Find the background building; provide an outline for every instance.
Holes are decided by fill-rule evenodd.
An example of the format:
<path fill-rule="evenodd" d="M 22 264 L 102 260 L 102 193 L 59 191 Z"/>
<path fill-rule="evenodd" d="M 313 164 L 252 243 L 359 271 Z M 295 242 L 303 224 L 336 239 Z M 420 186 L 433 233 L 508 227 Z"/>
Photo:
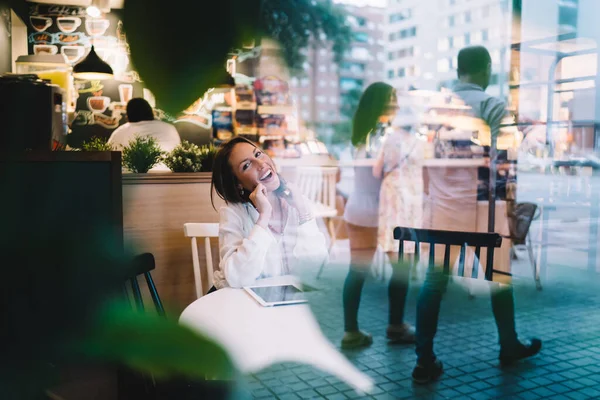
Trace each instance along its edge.
<path fill-rule="evenodd" d="M 348 123 L 363 89 L 373 82 L 384 79 L 385 44 L 384 33 L 385 9 L 380 7 L 344 5 L 348 15 L 348 21 L 354 31 L 351 46 L 339 67 L 334 61 L 334 55 L 329 43 L 316 41 L 307 50 L 303 76 L 291 77 L 290 84 L 292 97 L 298 108 L 300 120 L 308 127 L 324 138 L 334 135 L 337 130 L 349 130 Z"/>
<path fill-rule="evenodd" d="M 491 86 L 488 91 L 491 95 L 505 97 L 507 94 L 507 79 L 510 62 L 508 49 L 510 41 L 511 5 L 508 0 L 389 0 L 385 18 L 386 59 L 385 68 L 386 79 L 398 89 L 407 91 L 410 87 L 429 90 L 437 90 L 441 87 L 451 87 L 456 78 L 456 57 L 460 49 L 469 45 L 483 45 L 491 52 L 493 74 Z"/>

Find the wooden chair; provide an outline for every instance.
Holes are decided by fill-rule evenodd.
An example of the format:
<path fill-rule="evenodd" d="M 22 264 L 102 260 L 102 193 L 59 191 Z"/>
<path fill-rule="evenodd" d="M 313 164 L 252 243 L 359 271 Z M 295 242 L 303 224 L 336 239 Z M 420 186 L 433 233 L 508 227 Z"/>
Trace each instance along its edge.
<path fill-rule="evenodd" d="M 196 293 L 197 298 L 201 298 L 204 293 L 202 285 L 199 256 L 198 253 L 197 238 L 204 238 L 205 253 L 208 284 L 208 288 L 212 285 L 214 272 L 211 247 L 210 242 L 210 237 L 218 237 L 219 233 L 219 223 L 184 223 L 184 232 L 185 236 L 191 238 L 191 243 L 193 267 L 195 283 Z"/>
<path fill-rule="evenodd" d="M 509 235 L 504 237 L 512 241 L 511 252 L 516 259 L 516 253 L 515 251 L 518 246 L 525 246 L 528 252 L 529 259 L 537 289 L 540 290 L 542 289 L 540 278 L 539 268 L 536 262 L 534 254 L 532 241 L 529 232 L 532 222 L 539 217 L 538 206 L 534 203 L 522 202 L 524 203 L 517 203 L 510 207 L 508 211 L 509 223 Z"/>
<path fill-rule="evenodd" d="M 330 239 L 329 251 L 331 251 L 336 240 L 336 230 L 334 220 L 338 215 L 336 204 L 336 184 L 338 171 L 337 167 L 297 167 L 295 182 L 300 191 L 305 195 L 312 204 L 312 208 L 315 218 L 323 218 L 326 224 Z M 325 264 L 322 264 L 317 274 L 317 279 L 319 278 L 323 270 Z"/>
<path fill-rule="evenodd" d="M 496 233 L 484 233 L 418 229 L 402 227 L 396 227 L 394 230 L 394 238 L 399 241 L 399 261 L 404 261 L 404 241 L 415 242 L 415 262 L 418 262 L 420 258 L 420 244 L 425 243 L 429 244 L 429 268 L 433 267 L 435 263 L 435 245 L 444 245 L 444 258 L 443 265 L 444 273 L 450 274 L 450 252 L 451 246 L 460 246 L 460 250 L 458 271 L 458 275 L 464 277 L 466 252 L 467 246 L 475 247 L 475 251 L 474 264 L 472 270 L 471 278 L 478 278 L 478 265 L 480 257 L 481 248 L 487 248 L 486 263 L 484 272 L 486 280 L 492 281 L 494 272 L 507 275 L 511 275 L 504 272 L 495 270 L 493 268 L 494 249 L 501 247 L 502 241 L 502 237 Z"/>
<path fill-rule="evenodd" d="M 161 315 L 165 314 L 164 308 L 161 301 L 157 290 L 151 275 L 151 271 L 155 269 L 155 261 L 154 256 L 150 253 L 144 253 L 134 257 L 132 264 L 131 276 L 129 279 L 136 308 L 140 311 L 144 310 L 143 298 L 138 280 L 139 275 L 143 275 L 146 281 L 149 292 L 157 312 Z"/>

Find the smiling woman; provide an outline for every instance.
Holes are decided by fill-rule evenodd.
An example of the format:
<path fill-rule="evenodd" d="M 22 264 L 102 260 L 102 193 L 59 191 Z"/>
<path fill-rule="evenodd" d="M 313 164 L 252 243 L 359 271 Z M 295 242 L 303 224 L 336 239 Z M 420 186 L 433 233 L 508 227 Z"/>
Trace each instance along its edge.
<path fill-rule="evenodd" d="M 239 287 L 251 285 L 256 279 L 274 276 L 292 274 L 300 268 L 313 264 L 320 265 L 325 262 L 328 256 L 325 238 L 318 228 L 311 211 L 309 202 L 294 186 L 284 181 L 277 173 L 274 161 L 252 142 L 240 137 L 236 137 L 223 145 L 215 156 L 212 181 L 214 190 L 227 204 L 219 210 L 220 220 L 219 236 L 220 258 L 220 270 L 215 272 L 215 288 L 221 288 L 226 286 Z"/>

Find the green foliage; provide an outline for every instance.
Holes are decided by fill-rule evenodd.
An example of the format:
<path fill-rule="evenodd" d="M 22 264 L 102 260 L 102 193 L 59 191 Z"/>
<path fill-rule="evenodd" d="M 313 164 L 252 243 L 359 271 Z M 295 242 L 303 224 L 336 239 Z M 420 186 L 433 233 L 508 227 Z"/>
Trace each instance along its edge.
<path fill-rule="evenodd" d="M 181 144 L 176 147 L 173 151 L 167 154 L 164 159 L 166 166 L 174 172 L 201 172 L 203 153 L 200 147 L 194 144 L 184 140 Z"/>
<path fill-rule="evenodd" d="M 301 71 L 305 57 L 301 52 L 313 38 L 319 42 L 322 33 L 331 42 L 336 61 L 340 63 L 352 39 L 352 33 L 342 8 L 329 0 L 222 0 L 212 4 L 211 14 L 221 16 L 225 18 L 209 18 L 198 24 L 198 16 L 207 14 L 206 4 L 200 1 L 170 0 L 167 7 L 162 0 L 126 0 L 124 8 L 124 25 L 131 52 L 132 62 L 147 86 L 152 90 L 164 111 L 173 114 L 177 114 L 194 102 L 208 89 L 219 85 L 225 78 L 225 62 L 231 52 L 254 40 L 258 44 L 262 36 L 272 37 L 281 44 L 284 59 L 294 74 Z M 156 48 L 169 49 L 169 54 L 157 63 Z M 198 38 L 214 38 L 206 41 Z"/>
<path fill-rule="evenodd" d="M 201 97 L 206 90 L 220 84 L 226 75 L 225 63 L 229 53 L 236 48 L 241 48 L 243 43 L 262 36 L 260 29 L 260 0 L 222 0 L 211 3 L 210 13 L 205 1 L 171 0 L 167 3 L 161 0 L 126 0 L 124 8 L 124 24 L 134 66 L 147 86 L 155 95 L 162 108 L 168 113 L 177 114 Z M 156 49 L 168 49 L 168 53 L 157 59 Z M 203 18 L 207 13 L 220 17 Z"/>
<path fill-rule="evenodd" d="M 128 145 L 123 149 L 122 154 L 123 165 L 132 172 L 137 173 L 145 173 L 157 164 L 162 160 L 163 152 L 158 145 L 155 139 L 151 137 L 141 137 L 137 136 L 130 141 Z"/>
<path fill-rule="evenodd" d="M 262 0 L 262 22 L 264 26 L 263 30 L 280 43 L 283 51 L 283 57 L 292 72 L 297 73 L 301 71 L 306 57 L 300 51 L 308 46 L 312 38 L 321 43 L 320 37 L 323 33 L 327 40 L 332 42 L 336 61 L 339 65 L 350 45 L 352 37 L 352 31 L 346 20 L 346 13 L 340 6 L 336 5 L 330 0 L 286 0 L 274 1 Z"/>
<path fill-rule="evenodd" d="M 86 337 L 75 345 L 76 349 L 91 358 L 112 362 L 118 362 L 136 370 L 151 374 L 157 379 L 183 376 L 198 378 L 209 376 L 221 379 L 232 379 L 235 374 L 235 368 L 225 351 L 208 338 L 180 324 L 175 320 L 168 319 L 155 314 L 137 312 L 127 303 L 119 303 L 115 302 L 100 313 L 95 329 Z"/>
<path fill-rule="evenodd" d="M 202 166 L 201 172 L 212 172 L 214 158 L 218 150 L 215 146 L 211 144 L 212 145 L 205 145 L 201 147 L 201 152 L 202 156 L 201 160 Z"/>
<path fill-rule="evenodd" d="M 83 142 L 82 147 L 82 151 L 110 151 L 114 150 L 112 145 L 108 144 L 106 138 L 101 138 L 95 136 L 88 140 Z"/>

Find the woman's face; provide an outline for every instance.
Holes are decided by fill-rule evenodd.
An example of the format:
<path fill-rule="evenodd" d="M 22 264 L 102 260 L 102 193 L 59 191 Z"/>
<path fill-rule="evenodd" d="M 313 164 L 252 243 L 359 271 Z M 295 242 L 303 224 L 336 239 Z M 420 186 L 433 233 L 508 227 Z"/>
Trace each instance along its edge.
<path fill-rule="evenodd" d="M 243 188 L 247 191 L 252 192 L 256 187 L 260 183 L 264 185 L 268 192 L 272 192 L 279 188 L 280 184 L 279 176 L 277 175 L 275 166 L 272 160 L 260 149 L 248 143 L 237 143 L 232 150 L 229 158 L 229 162 L 232 168 L 234 174 Z"/>

